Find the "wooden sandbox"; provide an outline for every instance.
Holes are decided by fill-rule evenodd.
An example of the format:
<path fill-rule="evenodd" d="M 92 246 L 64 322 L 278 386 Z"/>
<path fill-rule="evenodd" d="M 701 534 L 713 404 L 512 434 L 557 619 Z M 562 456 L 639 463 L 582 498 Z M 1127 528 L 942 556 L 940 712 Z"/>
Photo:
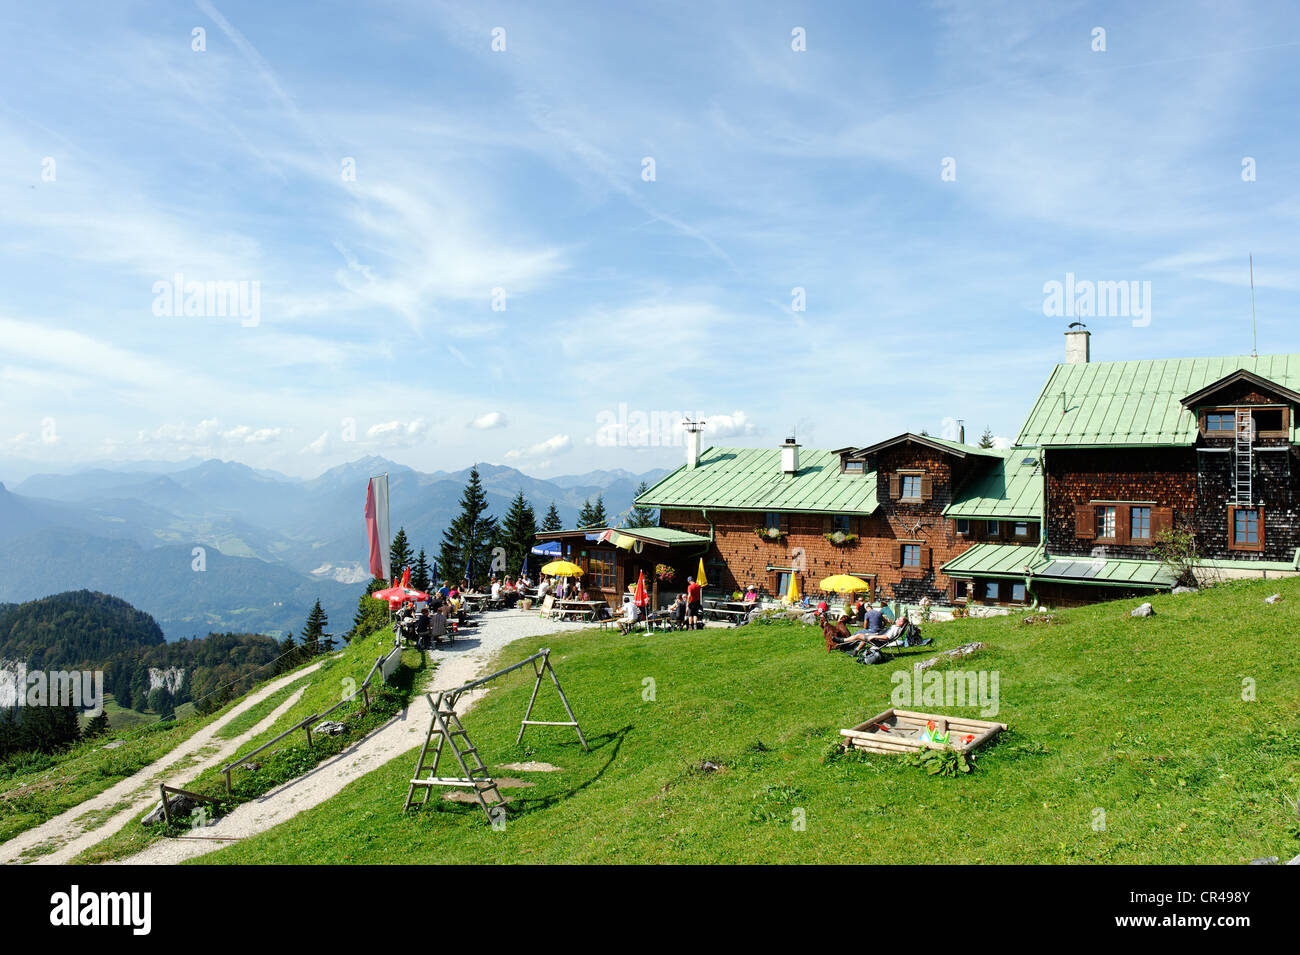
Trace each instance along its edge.
<path fill-rule="evenodd" d="M 1002 723 L 910 711 L 892 708 L 854 727 L 840 731 L 847 745 L 857 749 L 886 753 L 903 753 L 916 752 L 926 748 L 935 749 L 951 748 L 962 752 L 971 751 L 987 743 L 1008 726 Z M 946 732 L 949 742 L 932 741 L 931 736 L 937 734 L 940 739 Z M 933 733 L 926 733 L 932 721 L 935 725 Z"/>

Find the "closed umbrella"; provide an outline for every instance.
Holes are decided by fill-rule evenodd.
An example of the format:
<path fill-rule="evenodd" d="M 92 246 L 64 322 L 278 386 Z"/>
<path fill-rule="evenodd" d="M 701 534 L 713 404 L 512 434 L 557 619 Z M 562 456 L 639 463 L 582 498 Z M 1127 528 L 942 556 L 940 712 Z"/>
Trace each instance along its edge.
<path fill-rule="evenodd" d="M 646 606 L 649 602 L 649 596 L 645 588 L 644 571 L 640 570 L 638 575 L 638 579 L 633 596 L 633 603 L 642 610 L 643 616 L 645 621 L 646 629 L 649 629 L 648 613 L 645 613 Z"/>
<path fill-rule="evenodd" d="M 699 565 L 696 577 L 696 581 L 700 586 L 702 588 L 708 586 L 708 581 L 706 575 L 702 556 L 699 561 Z"/>
<path fill-rule="evenodd" d="M 792 572 L 790 575 L 790 582 L 786 596 L 786 600 L 792 604 L 798 603 L 800 599 L 800 595 L 796 575 Z"/>

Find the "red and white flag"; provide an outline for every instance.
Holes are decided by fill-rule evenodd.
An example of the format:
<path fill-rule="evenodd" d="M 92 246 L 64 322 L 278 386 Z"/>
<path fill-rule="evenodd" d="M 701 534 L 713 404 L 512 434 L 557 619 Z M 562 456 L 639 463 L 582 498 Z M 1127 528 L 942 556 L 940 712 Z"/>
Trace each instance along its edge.
<path fill-rule="evenodd" d="M 372 577 L 382 578 L 386 581 L 391 580 L 389 522 L 389 500 L 388 477 L 386 473 L 371 478 L 368 485 L 365 507 L 365 517 L 369 547 L 369 567 Z"/>

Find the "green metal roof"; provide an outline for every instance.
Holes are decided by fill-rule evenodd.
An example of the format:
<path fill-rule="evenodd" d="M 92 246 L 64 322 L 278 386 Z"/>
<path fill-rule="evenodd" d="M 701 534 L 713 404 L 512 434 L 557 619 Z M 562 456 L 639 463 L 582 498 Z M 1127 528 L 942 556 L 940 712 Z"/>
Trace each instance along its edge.
<path fill-rule="evenodd" d="M 1003 456 L 997 464 L 974 477 L 957 490 L 953 500 L 944 511 L 945 516 L 951 518 L 972 518 L 1041 519 L 1043 500 L 1043 478 L 1038 466 L 1038 453 L 1035 449 L 1014 448 L 998 452 Z"/>
<path fill-rule="evenodd" d="M 709 448 L 702 453 L 695 468 L 679 467 L 637 498 L 637 505 L 673 508 L 800 512 L 869 515 L 877 509 L 875 472 L 851 475 L 841 474 L 839 455 L 827 450 L 801 449 L 798 474 L 792 476 L 782 473 L 779 448 Z"/>
<path fill-rule="evenodd" d="M 594 538 L 611 530 L 621 537 L 630 537 L 661 546 L 676 546 L 699 545 L 712 543 L 710 537 L 672 528 L 654 526 L 652 527 L 628 528 L 589 527 L 538 532 L 537 537 L 540 541 L 581 535 L 585 537 Z"/>
<path fill-rule="evenodd" d="M 1001 452 L 996 449 L 987 449 L 957 441 L 926 435 L 907 432 L 866 447 L 851 449 L 857 455 L 874 453 L 879 450 L 907 441 L 930 446 L 955 453 L 961 456 L 971 455 L 997 457 Z"/>
<path fill-rule="evenodd" d="M 1172 587 L 1174 579 L 1170 570 L 1158 561 L 1150 560 L 1074 557 L 1055 557 L 1045 559 L 1033 569 L 1033 576 L 1039 580 L 1055 580 L 1063 582 L 1102 585 L 1127 585 L 1160 589 Z"/>
<path fill-rule="evenodd" d="M 1157 589 L 1170 588 L 1174 578 L 1165 565 L 1153 560 L 1045 556 L 1041 548 L 1010 544 L 978 543 L 942 566 L 942 572 L 951 577 L 968 577 L 1025 579 L 1028 566 L 1032 579 L 1102 586 L 1128 586 Z"/>
<path fill-rule="evenodd" d="M 1253 560 L 1243 559 L 1205 560 L 1198 561 L 1198 566 L 1222 570 L 1265 571 L 1292 572 L 1300 570 L 1300 551 L 1299 549 L 1291 562 L 1282 561 Z"/>
<path fill-rule="evenodd" d="M 977 543 L 952 560 L 944 564 L 941 569 L 945 575 L 960 577 L 1011 577 L 1024 579 L 1026 565 L 1031 567 L 1042 559 L 1041 547 L 1011 544 Z"/>
<path fill-rule="evenodd" d="M 1267 355 L 1254 358 L 1249 356 L 1057 364 L 1028 417 L 1017 441 L 1017 445 L 1076 446 L 1190 445 L 1196 440 L 1198 424 L 1195 414 L 1181 404 L 1182 399 L 1243 368 L 1288 389 L 1300 390 L 1300 355 Z M 1293 416 L 1291 441 L 1296 441 L 1297 425 Z"/>
<path fill-rule="evenodd" d="M 706 535 L 702 535 L 666 527 L 642 527 L 638 528 L 615 528 L 618 534 L 633 537 L 647 542 L 664 546 L 680 546 L 709 544 L 712 540 Z"/>

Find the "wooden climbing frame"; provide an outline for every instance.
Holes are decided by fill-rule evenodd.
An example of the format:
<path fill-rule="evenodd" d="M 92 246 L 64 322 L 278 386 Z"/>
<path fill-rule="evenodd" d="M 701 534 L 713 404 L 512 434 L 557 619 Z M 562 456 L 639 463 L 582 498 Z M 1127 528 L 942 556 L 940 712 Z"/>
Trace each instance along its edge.
<path fill-rule="evenodd" d="M 497 813 L 504 812 L 504 798 L 454 709 L 461 695 L 523 667 L 531 664 L 536 678 L 516 741 L 521 743 L 527 726 L 570 726 L 574 728 L 584 749 L 590 749 L 549 660 L 550 649 L 546 648 L 515 664 L 450 690 L 426 695 L 434 712 L 408 788 L 404 811 L 409 810 L 417 787 L 424 790 L 423 804 L 427 803 L 430 791 L 436 787 L 466 788 L 472 790 L 490 822 L 495 821 L 494 811 L 487 798 L 493 795 L 498 805 Z M 530 718 L 539 691 L 547 674 L 551 678 L 569 717 L 568 721 L 538 721 Z M 462 771 L 460 776 L 439 777 L 437 771 L 445 743 Z M 432 762 L 425 765 L 431 742 L 433 746 Z"/>

